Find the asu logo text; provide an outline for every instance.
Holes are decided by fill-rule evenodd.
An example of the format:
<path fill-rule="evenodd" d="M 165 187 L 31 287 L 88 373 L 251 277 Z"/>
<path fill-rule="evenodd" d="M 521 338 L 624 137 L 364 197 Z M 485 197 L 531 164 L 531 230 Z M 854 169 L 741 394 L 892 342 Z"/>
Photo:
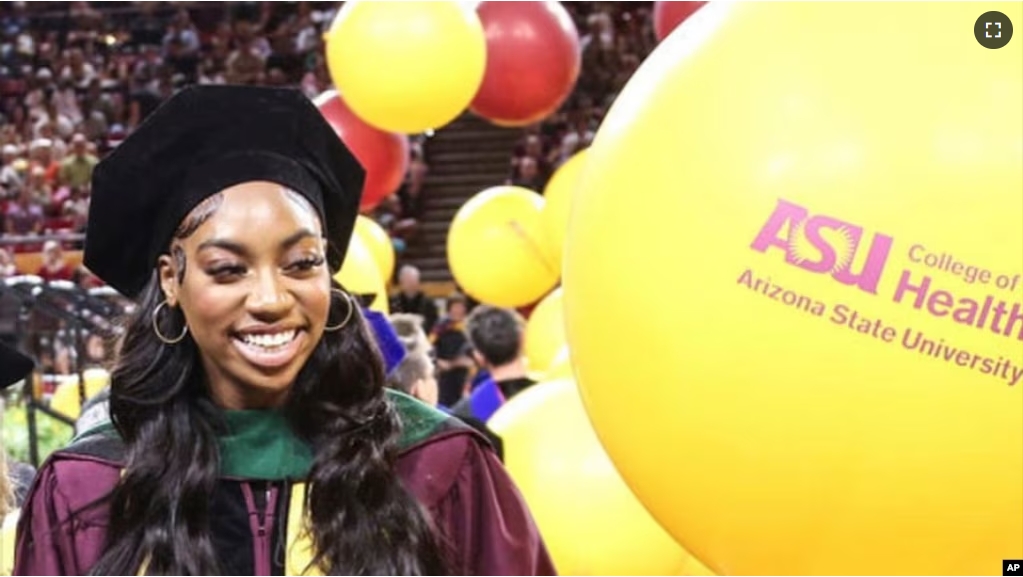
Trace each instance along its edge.
<path fill-rule="evenodd" d="M 878 285 L 893 242 L 892 237 L 878 233 L 874 235 L 860 271 L 855 273 L 852 268 L 863 237 L 862 227 L 825 215 L 811 215 L 807 209 L 779 198 L 776 208 L 750 247 L 761 252 L 766 252 L 769 247 L 773 246 L 785 251 L 786 262 L 808 271 L 821 274 L 830 273 L 834 279 L 846 285 L 855 286 L 868 293 L 876 294 Z"/>

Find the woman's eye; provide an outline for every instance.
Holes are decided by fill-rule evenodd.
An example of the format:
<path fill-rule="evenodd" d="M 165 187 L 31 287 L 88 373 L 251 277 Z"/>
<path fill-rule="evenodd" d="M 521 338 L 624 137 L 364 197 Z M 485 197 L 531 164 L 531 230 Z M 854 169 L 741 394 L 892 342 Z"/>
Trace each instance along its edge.
<path fill-rule="evenodd" d="M 243 275 L 245 274 L 246 270 L 244 266 L 232 264 L 227 264 L 225 265 L 218 265 L 211 267 L 207 270 L 207 274 L 219 280 L 223 279 L 227 279 Z"/>
<path fill-rule="evenodd" d="M 324 258 L 321 256 L 311 256 L 309 257 L 303 258 L 293 262 L 293 263 L 287 267 L 291 270 L 307 271 L 324 264 Z"/>

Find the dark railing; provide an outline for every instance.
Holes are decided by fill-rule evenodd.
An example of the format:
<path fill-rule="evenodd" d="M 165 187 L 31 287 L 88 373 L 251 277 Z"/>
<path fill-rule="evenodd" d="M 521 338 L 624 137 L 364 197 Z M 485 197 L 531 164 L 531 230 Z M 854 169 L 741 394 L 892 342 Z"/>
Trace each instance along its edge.
<path fill-rule="evenodd" d="M 40 317 L 60 325 L 59 333 L 74 352 L 70 357 L 72 364 L 72 373 L 77 375 L 80 407 L 86 402 L 85 375 L 88 356 L 87 341 L 90 336 L 97 335 L 109 340 L 119 335 L 121 331 L 115 320 L 129 312 L 131 305 L 109 287 L 85 289 L 69 281 L 46 281 L 35 275 L 17 275 L 0 280 L 0 297 L 13 301 L 17 307 L 14 335 L 19 341 L 19 348 L 26 352 L 38 350 L 41 336 L 50 336 L 55 343 L 58 335 L 51 330 L 36 331 L 34 320 Z M 24 397 L 28 429 L 30 459 L 34 467 L 40 466 L 37 412 L 42 412 L 68 426 L 75 427 L 75 419 L 46 405 L 38 396 L 31 377 L 26 380 Z"/>
<path fill-rule="evenodd" d="M 0 247 L 33 244 L 40 244 L 50 240 L 55 240 L 62 244 L 69 243 L 75 243 L 79 244 L 84 242 L 85 235 L 81 233 L 52 233 L 33 235 L 19 235 L 2 233 L 0 236 Z"/>

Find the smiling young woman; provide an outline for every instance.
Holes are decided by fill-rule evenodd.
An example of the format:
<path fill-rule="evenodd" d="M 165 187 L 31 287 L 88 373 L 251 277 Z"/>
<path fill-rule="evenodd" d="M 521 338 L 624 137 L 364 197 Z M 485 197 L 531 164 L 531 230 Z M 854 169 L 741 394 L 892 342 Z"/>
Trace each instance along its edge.
<path fill-rule="evenodd" d="M 203 86 L 186 89 L 170 100 L 96 168 L 85 252 L 86 267 L 140 305 L 126 322 L 111 380 L 111 421 L 82 434 L 45 463 L 28 498 L 19 528 L 15 574 L 173 574 L 177 575 L 366 574 L 553 574 L 552 564 L 522 498 L 484 439 L 460 422 L 399 393 L 385 391 L 382 360 L 356 302 L 331 280 L 341 265 L 356 218 L 364 171 L 311 103 L 297 91 L 253 87 Z"/>
<path fill-rule="evenodd" d="M 256 181 L 232 186 L 205 201 L 206 212 L 190 215 L 173 239 L 170 254 L 159 258 L 160 281 L 167 307 L 180 309 L 199 352 L 211 395 L 219 406 L 231 409 L 273 408 L 283 405 L 290 386 L 322 337 L 331 300 L 330 276 L 326 263 L 326 249 L 317 213 L 303 197 L 276 183 Z"/>

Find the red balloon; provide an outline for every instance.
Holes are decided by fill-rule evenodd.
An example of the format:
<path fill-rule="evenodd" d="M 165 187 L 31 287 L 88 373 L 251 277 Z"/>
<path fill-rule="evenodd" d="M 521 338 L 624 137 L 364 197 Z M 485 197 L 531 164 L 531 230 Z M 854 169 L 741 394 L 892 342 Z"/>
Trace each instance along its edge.
<path fill-rule="evenodd" d="M 314 103 L 341 139 L 352 152 L 366 170 L 366 178 L 361 199 L 360 210 L 365 212 L 373 209 L 385 198 L 396 191 L 400 186 L 408 169 L 409 161 L 409 143 L 405 135 L 382 131 L 362 121 L 341 99 L 335 90 L 330 90 L 317 97 Z"/>
<path fill-rule="evenodd" d="M 483 83 L 469 107 L 474 113 L 500 126 L 523 126 L 539 121 L 557 110 L 571 92 L 580 73 L 581 59 L 579 35 L 569 14 L 559 2 L 552 0 L 517 2 L 483 2 L 478 6 L 477 13 L 484 27 L 487 41 L 487 61 Z"/>
<path fill-rule="evenodd" d="M 666 37 L 680 24 L 707 2 L 702 1 L 655 1 L 653 15 L 656 38 L 660 41 Z"/>

